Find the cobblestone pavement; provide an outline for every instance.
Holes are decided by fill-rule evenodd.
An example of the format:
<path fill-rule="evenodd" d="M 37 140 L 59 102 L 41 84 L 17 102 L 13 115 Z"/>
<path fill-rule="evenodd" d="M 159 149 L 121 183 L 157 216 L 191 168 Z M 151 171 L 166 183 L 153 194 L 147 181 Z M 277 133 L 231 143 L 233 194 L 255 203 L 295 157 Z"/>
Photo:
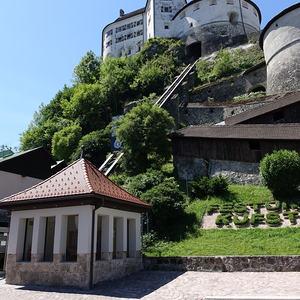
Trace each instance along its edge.
<path fill-rule="evenodd" d="M 300 273 L 211 273 L 189 272 L 184 273 L 174 272 L 153 272 L 143 271 L 127 277 L 122 280 L 107 282 L 101 286 L 92 291 L 82 291 L 70 289 L 44 288 L 42 287 L 6 285 L 4 279 L 0 277 L 0 300 L 13 300 L 17 299 L 28 300 L 78 300 L 127 299 L 159 300 L 178 299 L 199 300 L 206 296 L 299 296 L 300 300 Z"/>

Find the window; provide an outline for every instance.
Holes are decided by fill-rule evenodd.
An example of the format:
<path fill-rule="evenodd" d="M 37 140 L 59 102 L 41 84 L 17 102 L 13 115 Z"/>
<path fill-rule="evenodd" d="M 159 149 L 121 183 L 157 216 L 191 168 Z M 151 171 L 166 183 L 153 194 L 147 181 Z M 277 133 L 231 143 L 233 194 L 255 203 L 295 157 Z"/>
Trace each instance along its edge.
<path fill-rule="evenodd" d="M 113 218 L 113 255 L 113 259 L 116 259 L 117 255 L 117 219 L 115 218 Z"/>
<path fill-rule="evenodd" d="M 193 23 L 190 23 L 190 27 L 193 27 Z"/>
<path fill-rule="evenodd" d="M 96 253 L 96 260 L 101 260 L 102 256 L 101 251 L 102 253 L 102 216 L 98 216 L 97 225 L 97 230 Z"/>
<path fill-rule="evenodd" d="M 170 24 L 166 23 L 165 22 L 164 29 L 168 30 L 169 29 L 169 25 Z"/>
<path fill-rule="evenodd" d="M 47 217 L 45 221 L 46 222 L 45 227 L 45 235 L 44 252 L 44 256 L 43 260 L 46 261 L 53 261 L 53 254 L 54 242 L 55 224 L 55 217 Z"/>
<path fill-rule="evenodd" d="M 172 12 L 172 8 L 170 5 L 169 7 L 161 6 L 161 12 L 171 13 Z"/>
<path fill-rule="evenodd" d="M 247 9 L 248 9 L 248 3 L 244 0 L 242 2 L 242 6 Z"/>
<path fill-rule="evenodd" d="M 210 0 L 210 6 L 218 4 L 216 2 L 216 0 Z"/>
<path fill-rule="evenodd" d="M 136 248 L 136 220 L 134 219 L 127 219 L 127 257 L 133 257 L 135 256 Z"/>
<path fill-rule="evenodd" d="M 78 233 L 78 215 L 69 215 L 71 216 L 67 216 L 67 232 L 66 251 L 66 261 L 77 261 L 77 253 Z"/>
<path fill-rule="evenodd" d="M 229 15 L 229 22 L 233 25 L 237 25 L 238 23 L 239 16 L 238 13 L 234 12 L 231 12 Z"/>
<path fill-rule="evenodd" d="M 232 4 L 231 5 L 233 4 L 233 0 L 226 0 L 227 5 L 228 4 Z"/>
<path fill-rule="evenodd" d="M 113 30 L 112 29 L 110 30 L 106 33 L 106 37 L 108 37 L 112 35 L 113 34 Z"/>
<path fill-rule="evenodd" d="M 31 253 L 32 245 L 33 229 L 34 219 L 32 218 L 25 220 L 25 233 L 24 240 L 23 255 L 22 260 L 25 261 L 31 261 Z"/>

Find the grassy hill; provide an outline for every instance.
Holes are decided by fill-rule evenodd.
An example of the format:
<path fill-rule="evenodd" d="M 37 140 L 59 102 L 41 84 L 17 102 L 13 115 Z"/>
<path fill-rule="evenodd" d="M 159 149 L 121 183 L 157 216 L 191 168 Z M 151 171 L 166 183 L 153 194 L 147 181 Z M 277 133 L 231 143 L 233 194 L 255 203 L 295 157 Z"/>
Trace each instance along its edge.
<path fill-rule="evenodd" d="M 232 229 L 213 229 L 205 230 L 198 227 L 183 240 L 175 242 L 158 241 L 143 251 L 146 256 L 184 256 L 241 255 L 300 255 L 300 228 L 295 227 L 262 229 L 258 228 L 244 228 L 236 230 Z M 241 203 L 246 204 L 250 202 L 254 203 L 261 204 L 274 200 L 272 195 L 269 190 L 263 187 L 255 186 L 245 186 L 231 185 L 229 188 L 229 194 L 224 197 L 209 197 L 206 199 L 199 199 L 191 203 L 186 209 L 187 212 L 196 214 L 198 225 L 200 225 L 202 217 L 207 207 L 212 204 L 235 203 Z"/>

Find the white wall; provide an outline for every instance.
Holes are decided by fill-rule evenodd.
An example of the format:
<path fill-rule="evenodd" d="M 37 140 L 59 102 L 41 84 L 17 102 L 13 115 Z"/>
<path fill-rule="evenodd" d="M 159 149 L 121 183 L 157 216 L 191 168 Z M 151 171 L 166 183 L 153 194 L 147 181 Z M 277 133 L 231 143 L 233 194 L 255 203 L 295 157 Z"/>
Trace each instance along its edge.
<path fill-rule="evenodd" d="M 192 23 L 194 28 L 203 26 L 212 23 L 225 22 L 229 23 L 229 17 L 232 12 L 235 12 L 238 16 L 238 22 L 242 22 L 240 11 L 239 0 L 233 0 L 233 4 L 227 4 L 227 0 L 216 0 L 216 5 L 210 5 L 210 0 L 202 0 L 197 3 L 190 5 L 183 10 L 174 20 L 172 26 L 172 33 L 174 37 L 182 38 L 191 28 L 190 24 Z M 248 8 L 242 7 L 243 17 L 244 23 L 253 27 L 253 31 L 260 31 L 260 26 L 259 15 L 255 8 L 248 3 Z"/>
<path fill-rule="evenodd" d="M 124 56 L 128 54 L 128 50 L 131 49 L 131 55 L 135 55 L 138 51 L 138 42 L 142 46 L 144 42 L 144 25 L 145 21 L 144 18 L 144 14 L 139 14 L 137 15 L 117 22 L 110 25 L 104 30 L 102 39 L 103 41 L 103 56 L 104 60 L 109 54 L 111 57 L 115 57 Z M 120 31 L 121 32 L 116 32 L 117 28 L 131 23 L 139 21 L 139 20 L 143 20 L 143 25 L 135 26 L 135 27 Z M 116 43 L 117 39 L 125 35 L 128 35 L 143 30 L 143 35 L 137 36 L 133 38 Z M 111 30 L 113 30 L 113 34 L 108 36 L 107 37 L 107 33 Z M 111 41 L 111 45 L 107 47 L 107 44 Z"/>
<path fill-rule="evenodd" d="M 21 254 L 23 250 L 24 230 L 25 218 L 34 218 L 34 223 L 32 249 L 32 254 L 41 254 L 43 250 L 44 236 L 44 226 L 43 221 L 45 217 L 55 217 L 54 254 L 64 254 L 66 245 L 66 216 L 71 215 L 79 215 L 78 228 L 78 241 L 77 254 L 90 254 L 91 238 L 92 218 L 93 206 L 87 205 L 85 206 L 67 207 L 31 210 L 23 211 L 13 211 L 11 217 L 10 236 L 8 246 L 8 254 Z M 136 234 L 134 236 L 135 240 L 130 242 L 136 246 L 136 251 L 141 250 L 141 233 L 140 229 L 141 223 L 141 217 L 140 213 L 136 213 L 105 208 L 101 207 L 96 211 L 95 226 L 95 242 L 96 240 L 98 215 L 104 216 L 103 220 L 107 226 L 104 230 L 106 231 L 106 236 L 104 235 L 105 240 L 108 242 L 106 252 L 113 252 L 113 218 L 121 218 L 119 228 L 123 226 L 123 233 L 121 233 L 118 243 L 119 247 L 118 251 L 126 251 L 127 247 L 127 219 L 134 220 Z M 95 252 L 96 250 L 96 241 L 95 243 Z"/>
<path fill-rule="evenodd" d="M 2 171 L 0 171 L 0 199 L 1 199 L 7 196 L 17 193 L 35 185 L 42 181 L 41 179 L 38 179 L 30 177 L 24 177 L 20 175 Z"/>

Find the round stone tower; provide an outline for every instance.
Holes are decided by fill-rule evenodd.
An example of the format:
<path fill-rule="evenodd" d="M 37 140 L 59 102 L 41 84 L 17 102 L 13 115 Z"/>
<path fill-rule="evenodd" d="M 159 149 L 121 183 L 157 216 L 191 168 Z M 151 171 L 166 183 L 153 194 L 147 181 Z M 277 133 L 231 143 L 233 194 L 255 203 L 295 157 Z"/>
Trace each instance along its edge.
<path fill-rule="evenodd" d="M 178 11 L 173 18 L 172 27 L 172 36 L 179 38 L 185 41 L 187 45 L 187 54 L 194 57 L 204 56 L 218 50 L 223 47 L 227 47 L 247 42 L 247 38 L 258 39 L 260 31 L 261 13 L 258 7 L 253 1 L 249 0 L 195 0 L 190 2 Z"/>
<path fill-rule="evenodd" d="M 267 67 L 267 92 L 270 94 L 274 94 L 282 92 L 291 91 L 300 89 L 300 3 L 292 6 L 283 11 L 272 19 L 266 26 L 262 32 L 260 39 L 260 43 L 261 47 L 264 51 Z"/>

